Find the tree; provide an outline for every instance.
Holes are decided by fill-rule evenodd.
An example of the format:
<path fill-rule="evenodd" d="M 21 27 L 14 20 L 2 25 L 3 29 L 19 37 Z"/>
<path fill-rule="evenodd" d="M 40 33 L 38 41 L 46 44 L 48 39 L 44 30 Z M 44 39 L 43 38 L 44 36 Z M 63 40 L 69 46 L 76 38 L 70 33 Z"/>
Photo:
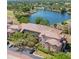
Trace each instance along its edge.
<path fill-rule="evenodd" d="M 65 25 L 67 24 L 67 21 L 65 21 L 60 24 Z"/>
<path fill-rule="evenodd" d="M 61 14 L 63 14 L 67 11 L 66 10 L 63 6 L 61 9 Z"/>
<path fill-rule="evenodd" d="M 42 19 L 41 17 L 37 17 L 35 22 L 37 23 L 35 24 L 41 24 L 39 23 L 43 20 Z"/>
<path fill-rule="evenodd" d="M 14 34 L 9 36 L 9 40 L 13 42 L 14 44 L 18 46 L 19 45 L 20 45 L 22 41 L 20 40 L 24 40 L 22 38 L 23 34 L 19 32 L 18 32 L 14 33 Z"/>
<path fill-rule="evenodd" d="M 10 10 L 14 10 L 15 8 L 15 7 L 14 3 L 9 2 L 7 6 L 7 9 Z"/>
<path fill-rule="evenodd" d="M 38 39 L 36 35 L 34 33 L 30 32 L 23 32 L 25 33 L 19 32 L 17 32 L 15 33 L 9 37 L 9 40 L 15 44 L 13 45 L 16 45 L 18 47 L 27 46 L 31 47 L 35 46 L 36 43 L 38 43 Z"/>
<path fill-rule="evenodd" d="M 28 17 L 20 16 L 22 17 L 19 17 L 18 21 L 21 23 L 28 23 L 29 21 Z"/>
<path fill-rule="evenodd" d="M 8 5 L 7 8 L 9 10 L 13 9 L 12 8 L 12 5 Z"/>
<path fill-rule="evenodd" d="M 22 8 L 22 11 L 25 12 L 30 11 L 30 7 L 28 6 L 26 6 Z"/>
<path fill-rule="evenodd" d="M 54 28 L 57 28 L 57 24 L 54 24 Z"/>
<path fill-rule="evenodd" d="M 37 17 L 35 23 L 38 24 L 45 25 L 49 25 L 49 21 L 44 19 L 40 17 Z"/>

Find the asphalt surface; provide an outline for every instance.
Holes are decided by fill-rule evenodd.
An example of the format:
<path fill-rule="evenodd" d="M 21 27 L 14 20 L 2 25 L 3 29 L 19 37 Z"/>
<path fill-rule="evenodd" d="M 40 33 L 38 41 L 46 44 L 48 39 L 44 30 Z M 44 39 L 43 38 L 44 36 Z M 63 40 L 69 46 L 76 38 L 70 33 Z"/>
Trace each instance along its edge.
<path fill-rule="evenodd" d="M 26 55 L 17 53 L 18 52 L 8 51 L 8 59 L 34 59 Z"/>
<path fill-rule="evenodd" d="M 43 59 L 40 57 L 36 56 L 32 54 L 29 54 L 30 50 L 29 49 L 25 49 L 27 50 L 21 52 L 16 50 L 18 49 L 16 48 L 10 47 L 12 48 L 7 47 L 7 50 L 10 51 L 16 52 L 20 54 L 23 54 L 32 58 L 33 59 Z M 10 58 L 9 56 L 8 58 Z"/>

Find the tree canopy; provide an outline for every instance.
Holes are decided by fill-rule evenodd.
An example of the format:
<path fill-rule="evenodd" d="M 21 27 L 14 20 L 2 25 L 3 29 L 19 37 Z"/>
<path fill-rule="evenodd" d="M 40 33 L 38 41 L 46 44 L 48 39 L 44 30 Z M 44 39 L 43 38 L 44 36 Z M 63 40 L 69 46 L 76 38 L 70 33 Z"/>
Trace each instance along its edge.
<path fill-rule="evenodd" d="M 28 17 L 19 17 L 18 21 L 21 23 L 28 23 L 30 20 L 29 21 Z"/>
<path fill-rule="evenodd" d="M 19 32 L 14 33 L 13 35 L 9 36 L 9 40 L 14 43 L 17 47 L 26 46 L 31 47 L 35 46 L 35 45 L 38 41 L 38 39 L 36 35 L 34 33 L 30 32 L 24 32 L 26 33 Z"/>
<path fill-rule="evenodd" d="M 44 19 L 40 17 L 37 17 L 35 23 L 38 24 L 45 25 L 49 25 L 49 21 Z"/>

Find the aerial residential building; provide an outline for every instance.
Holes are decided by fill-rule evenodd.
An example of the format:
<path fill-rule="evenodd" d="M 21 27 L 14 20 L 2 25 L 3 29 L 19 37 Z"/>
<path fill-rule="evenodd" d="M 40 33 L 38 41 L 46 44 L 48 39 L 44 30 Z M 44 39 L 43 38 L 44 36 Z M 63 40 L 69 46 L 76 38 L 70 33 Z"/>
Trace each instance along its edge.
<path fill-rule="evenodd" d="M 62 31 L 57 29 L 46 26 L 42 25 L 35 24 L 31 23 L 26 23 L 28 24 L 22 24 L 20 25 L 21 29 L 21 32 L 24 30 L 28 31 L 26 30 L 31 31 L 38 33 L 39 33 L 38 38 L 39 36 L 39 40 L 45 48 L 50 49 L 52 51 L 60 51 L 62 46 L 62 43 L 60 41 L 62 37 L 61 34 Z"/>

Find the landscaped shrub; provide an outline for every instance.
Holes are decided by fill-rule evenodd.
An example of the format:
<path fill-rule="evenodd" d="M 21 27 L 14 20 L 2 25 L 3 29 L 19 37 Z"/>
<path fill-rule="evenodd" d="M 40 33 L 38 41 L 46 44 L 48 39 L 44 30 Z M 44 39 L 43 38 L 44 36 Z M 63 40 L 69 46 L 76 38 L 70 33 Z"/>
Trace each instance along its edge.
<path fill-rule="evenodd" d="M 59 54 L 55 54 L 53 57 L 53 59 L 71 59 L 71 56 L 66 53 L 57 53 Z"/>
<path fill-rule="evenodd" d="M 51 55 L 52 56 L 48 56 L 43 59 L 71 59 L 71 56 L 69 52 L 68 53 L 60 52 L 56 53 L 52 52 L 45 48 L 39 43 L 37 46 L 37 49 L 47 54 Z"/>
<path fill-rule="evenodd" d="M 49 51 L 47 51 L 49 50 L 40 46 L 39 45 L 37 49 L 43 52 L 48 54 Z"/>
<path fill-rule="evenodd" d="M 47 54 L 53 55 L 54 52 L 52 52 L 46 48 L 43 47 L 42 44 L 39 43 L 37 46 L 37 49 Z"/>
<path fill-rule="evenodd" d="M 64 53 L 60 52 L 56 54 L 55 52 L 53 55 L 54 56 L 48 56 L 43 59 L 71 59 L 71 57 L 70 53 Z"/>

